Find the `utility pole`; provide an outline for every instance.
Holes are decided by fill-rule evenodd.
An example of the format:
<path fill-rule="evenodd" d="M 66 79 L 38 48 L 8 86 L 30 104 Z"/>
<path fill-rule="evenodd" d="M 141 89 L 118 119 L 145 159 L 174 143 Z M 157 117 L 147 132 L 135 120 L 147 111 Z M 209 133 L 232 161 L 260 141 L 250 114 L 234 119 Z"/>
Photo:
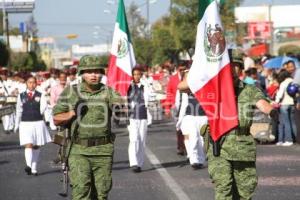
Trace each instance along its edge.
<path fill-rule="evenodd" d="M 5 4 L 5 0 L 2 0 L 2 4 L 3 20 L 3 35 L 5 38 L 5 32 L 6 34 L 6 42 L 8 50 L 10 48 L 9 35 L 9 30 L 8 17 L 8 13 L 6 11 Z"/>
<path fill-rule="evenodd" d="M 271 0 L 270 0 L 268 6 L 268 20 L 270 28 L 270 41 L 269 52 L 272 56 L 274 53 L 274 40 L 273 33 L 274 31 L 272 19 L 272 13 L 271 15 L 273 1 Z"/>
<path fill-rule="evenodd" d="M 9 32 L 8 14 L 6 11 L 5 4 L 5 0 L 2 0 L 2 4 L 3 20 L 3 36 L 5 39 L 5 31 L 6 33 L 6 45 L 8 50 L 10 50 Z M 8 57 L 8 61 L 7 66 L 10 66 L 10 54 Z"/>
<path fill-rule="evenodd" d="M 150 38 L 150 4 L 149 0 L 147 0 L 146 4 L 147 2 L 147 38 Z"/>

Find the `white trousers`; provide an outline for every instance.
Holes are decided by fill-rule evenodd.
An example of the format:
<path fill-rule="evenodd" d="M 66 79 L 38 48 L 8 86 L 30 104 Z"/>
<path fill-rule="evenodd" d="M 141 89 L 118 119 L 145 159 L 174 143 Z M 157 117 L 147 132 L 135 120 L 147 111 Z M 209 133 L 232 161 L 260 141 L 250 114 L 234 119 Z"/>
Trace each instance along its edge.
<path fill-rule="evenodd" d="M 204 143 L 203 138 L 200 134 L 200 130 L 203 125 L 207 124 L 207 120 L 208 121 L 206 116 L 195 116 L 187 115 L 183 117 L 181 125 L 181 128 L 183 135 L 188 135 L 190 139 L 186 140 L 185 139 L 185 144 L 187 152 L 187 155 L 191 164 L 199 163 L 203 164 L 205 161 L 205 155 L 204 151 L 203 146 Z"/>
<path fill-rule="evenodd" d="M 52 107 L 48 105 L 46 110 L 45 111 L 44 115 L 46 123 L 47 122 L 49 122 L 50 129 L 52 130 L 56 130 L 57 128 L 54 124 L 52 110 L 53 110 Z"/>
<path fill-rule="evenodd" d="M 14 128 L 15 117 L 15 113 L 11 113 L 13 114 L 3 116 L 2 119 L 3 127 L 4 131 L 6 131 L 13 130 Z"/>
<path fill-rule="evenodd" d="M 128 147 L 129 160 L 130 166 L 137 166 L 142 167 L 143 163 L 144 163 L 145 145 L 146 141 L 147 129 L 147 120 L 145 119 L 141 120 L 135 119 L 130 119 L 130 123 L 128 127 L 127 126 L 129 133 L 129 149 Z"/>
<path fill-rule="evenodd" d="M 152 124 L 152 120 L 153 118 L 151 112 L 150 113 L 149 109 L 147 109 L 147 125 L 151 125 Z"/>

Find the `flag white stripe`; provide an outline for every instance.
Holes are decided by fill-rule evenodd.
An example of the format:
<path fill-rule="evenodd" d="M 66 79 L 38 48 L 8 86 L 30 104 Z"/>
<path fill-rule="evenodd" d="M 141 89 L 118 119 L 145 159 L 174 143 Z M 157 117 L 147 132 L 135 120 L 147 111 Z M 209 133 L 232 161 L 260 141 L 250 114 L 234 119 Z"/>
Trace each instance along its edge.
<path fill-rule="evenodd" d="M 193 93 L 194 93 L 201 89 L 205 85 L 214 77 L 230 62 L 229 59 L 227 48 L 225 50 L 221 61 L 217 64 L 220 66 L 216 66 L 216 63 L 211 63 L 206 61 L 206 55 L 204 49 L 204 40 L 206 32 L 205 27 L 205 23 L 210 24 L 217 24 L 222 25 L 218 14 L 216 11 L 219 9 L 216 9 L 217 5 L 216 1 L 213 1 L 206 9 L 204 15 L 199 23 L 197 28 L 196 47 L 195 53 L 193 57 L 193 61 L 192 66 L 188 75 L 187 81 L 190 88 Z"/>
<path fill-rule="evenodd" d="M 133 47 L 131 43 L 128 40 L 128 36 L 127 33 L 126 33 L 120 29 L 119 23 L 116 23 L 114 31 L 114 35 L 112 45 L 111 54 L 117 57 L 118 55 L 118 47 L 120 39 L 126 39 L 124 40 L 128 41 L 128 53 L 124 57 L 120 58 L 118 56 L 116 64 L 118 68 L 119 67 L 126 73 L 131 76 L 131 71 L 133 66 L 134 67 L 136 64 Z"/>

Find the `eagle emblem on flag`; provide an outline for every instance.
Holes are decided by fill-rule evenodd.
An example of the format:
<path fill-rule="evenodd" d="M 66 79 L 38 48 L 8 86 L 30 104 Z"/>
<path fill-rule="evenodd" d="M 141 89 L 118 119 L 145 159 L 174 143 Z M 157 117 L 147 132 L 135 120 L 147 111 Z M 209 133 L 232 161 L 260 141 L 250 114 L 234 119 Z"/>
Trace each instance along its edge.
<path fill-rule="evenodd" d="M 205 53 L 209 62 L 215 62 L 219 61 L 222 57 L 226 48 L 226 42 L 224 34 L 222 28 L 219 24 L 215 24 L 213 28 L 211 23 L 207 27 L 207 24 L 205 24 L 205 34 L 204 45 Z"/>
<path fill-rule="evenodd" d="M 118 58 L 122 58 L 126 56 L 128 52 L 128 42 L 125 38 L 121 38 L 118 42 L 118 46 L 117 55 Z"/>

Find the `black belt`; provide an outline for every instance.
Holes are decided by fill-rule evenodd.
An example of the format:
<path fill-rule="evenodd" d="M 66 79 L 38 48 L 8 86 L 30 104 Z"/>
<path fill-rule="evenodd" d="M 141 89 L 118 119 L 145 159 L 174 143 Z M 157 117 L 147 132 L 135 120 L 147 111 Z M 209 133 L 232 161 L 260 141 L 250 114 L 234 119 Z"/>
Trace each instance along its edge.
<path fill-rule="evenodd" d="M 74 141 L 74 143 L 82 146 L 89 147 L 103 145 L 111 143 L 115 142 L 114 141 L 114 137 L 112 136 L 104 136 L 106 137 L 94 138 L 76 138 Z"/>

